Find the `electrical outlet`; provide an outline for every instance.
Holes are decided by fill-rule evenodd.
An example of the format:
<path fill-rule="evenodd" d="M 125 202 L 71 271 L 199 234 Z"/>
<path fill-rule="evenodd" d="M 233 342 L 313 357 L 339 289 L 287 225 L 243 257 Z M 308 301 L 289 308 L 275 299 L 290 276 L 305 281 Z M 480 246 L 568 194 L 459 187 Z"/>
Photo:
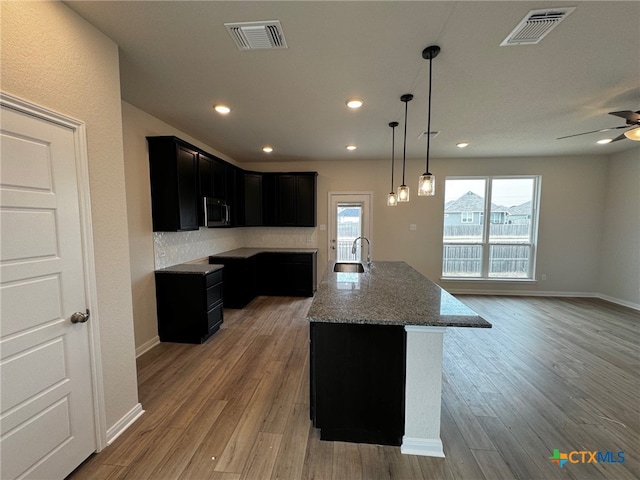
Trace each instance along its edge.
<path fill-rule="evenodd" d="M 548 280 L 547 279 L 547 275 L 546 274 L 542 274 L 541 276 L 541 280 L 544 281 Z"/>
<path fill-rule="evenodd" d="M 417 225 L 415 224 L 410 224 L 409 226 L 409 230 L 412 231 L 416 231 L 417 229 Z"/>

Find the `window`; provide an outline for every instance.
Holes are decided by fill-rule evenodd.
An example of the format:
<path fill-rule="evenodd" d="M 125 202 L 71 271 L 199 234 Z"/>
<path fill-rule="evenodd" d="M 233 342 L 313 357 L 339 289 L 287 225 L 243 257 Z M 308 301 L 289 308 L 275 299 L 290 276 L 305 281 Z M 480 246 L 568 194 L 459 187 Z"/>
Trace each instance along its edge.
<path fill-rule="evenodd" d="M 515 177 L 448 177 L 445 181 L 445 197 L 443 239 L 443 260 L 442 277 L 450 278 L 500 279 L 504 280 L 533 279 L 535 267 L 535 244 L 537 236 L 537 209 L 540 185 L 540 176 L 519 176 Z M 490 220 L 483 223 L 483 218 Z"/>
<path fill-rule="evenodd" d="M 473 212 L 461 212 L 461 223 L 473 223 Z"/>

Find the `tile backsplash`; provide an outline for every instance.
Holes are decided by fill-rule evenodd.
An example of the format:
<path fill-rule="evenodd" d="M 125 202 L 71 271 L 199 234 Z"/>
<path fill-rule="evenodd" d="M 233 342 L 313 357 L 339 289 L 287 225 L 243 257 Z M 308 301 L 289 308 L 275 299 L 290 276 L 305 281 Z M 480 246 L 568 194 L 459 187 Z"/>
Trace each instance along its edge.
<path fill-rule="evenodd" d="M 197 231 L 179 232 L 154 232 L 154 250 L 155 268 L 158 269 L 207 257 L 213 254 L 244 247 L 263 248 L 317 248 L 317 228 L 307 227 L 249 227 L 245 228 L 221 228 L 217 229 L 201 228 Z"/>

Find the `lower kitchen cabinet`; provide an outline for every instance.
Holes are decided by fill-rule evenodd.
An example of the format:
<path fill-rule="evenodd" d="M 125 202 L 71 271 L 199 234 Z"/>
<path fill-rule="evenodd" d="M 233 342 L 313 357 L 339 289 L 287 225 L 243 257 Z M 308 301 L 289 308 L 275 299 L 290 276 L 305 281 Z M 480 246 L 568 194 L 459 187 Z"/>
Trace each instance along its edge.
<path fill-rule="evenodd" d="M 320 436 L 322 440 L 401 446 L 404 432 L 406 353 L 406 336 L 403 326 L 387 326 L 364 324 L 319 323 L 311 322 L 310 328 L 310 414 L 314 427 L 320 429 Z"/>
<path fill-rule="evenodd" d="M 197 344 L 202 343 L 217 331 L 223 322 L 223 268 L 211 269 L 205 273 L 199 272 L 187 272 L 170 268 L 155 271 L 158 329 L 160 341 L 166 342 L 193 343 Z"/>
<path fill-rule="evenodd" d="M 224 264 L 224 291 L 225 305 L 230 308 L 242 308 L 259 295 L 288 296 L 313 296 L 317 288 L 317 252 L 309 250 L 305 252 L 281 251 L 274 251 L 253 249 L 245 254 L 242 248 L 238 251 L 227 252 L 208 257 L 210 264 Z"/>

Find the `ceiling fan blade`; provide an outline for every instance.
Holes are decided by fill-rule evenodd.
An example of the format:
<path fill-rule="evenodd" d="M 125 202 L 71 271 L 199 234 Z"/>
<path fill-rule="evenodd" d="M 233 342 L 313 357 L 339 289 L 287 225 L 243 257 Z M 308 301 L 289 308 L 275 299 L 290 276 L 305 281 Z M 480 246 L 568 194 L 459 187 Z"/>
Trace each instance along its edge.
<path fill-rule="evenodd" d="M 640 111 L 636 112 L 630 111 L 619 111 L 615 112 L 609 112 L 609 114 L 617 116 L 625 119 L 632 124 L 640 122 Z"/>
<path fill-rule="evenodd" d="M 619 129 L 628 128 L 630 127 L 627 125 L 623 125 L 625 126 L 622 126 L 607 128 L 593 131 L 580 133 L 567 136 L 559 137 L 556 139 L 562 139 L 589 134 L 602 132 Z"/>
<path fill-rule="evenodd" d="M 613 139 L 610 143 L 612 143 L 621 140 L 626 139 L 626 136 L 624 134 L 620 134 L 620 135 Z"/>

